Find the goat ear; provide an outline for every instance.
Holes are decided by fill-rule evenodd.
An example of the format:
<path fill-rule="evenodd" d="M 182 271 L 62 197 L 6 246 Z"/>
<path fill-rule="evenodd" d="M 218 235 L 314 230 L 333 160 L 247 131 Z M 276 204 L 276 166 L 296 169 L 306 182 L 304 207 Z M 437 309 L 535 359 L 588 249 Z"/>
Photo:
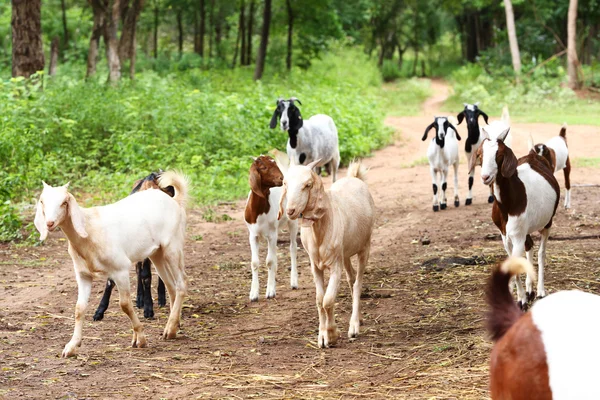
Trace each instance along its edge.
<path fill-rule="evenodd" d="M 510 131 L 510 128 L 508 128 L 502 132 L 498 137 L 497 139 L 503 142 L 504 142 L 507 136 Z"/>
<path fill-rule="evenodd" d="M 488 119 L 488 115 L 482 111 L 480 109 L 479 111 L 480 115 L 483 117 L 487 125 L 488 123 L 489 125 Z"/>
<path fill-rule="evenodd" d="M 52 187 L 46 183 L 46 182 L 42 180 L 43 188 L 47 188 Z"/>
<path fill-rule="evenodd" d="M 47 238 L 48 232 L 44 216 L 43 205 L 39 200 L 36 207 L 36 214 L 34 220 L 34 224 L 36 228 L 40 234 L 40 241 L 44 241 Z"/>
<path fill-rule="evenodd" d="M 528 147 L 530 150 L 534 149 L 535 143 L 532 135 L 530 132 L 528 139 Z"/>
<path fill-rule="evenodd" d="M 463 110 L 462 112 L 457 115 L 458 125 L 460 125 L 463 120 L 465 116 L 465 114 Z"/>
<path fill-rule="evenodd" d="M 518 161 L 516 157 L 510 148 L 504 145 L 504 152 L 503 150 L 504 155 L 501 168 L 501 173 L 503 177 L 508 178 L 514 175 L 516 172 Z"/>
<path fill-rule="evenodd" d="M 280 220 L 283 215 L 285 211 L 284 203 L 286 202 L 287 189 L 287 185 L 284 184 L 283 187 L 282 193 L 280 199 L 278 209 L 278 214 L 277 219 Z"/>
<path fill-rule="evenodd" d="M 78 233 L 80 237 L 84 238 L 88 238 L 88 234 L 85 228 L 85 219 L 82 211 L 72 194 L 68 193 L 68 200 L 69 212 L 74 229 Z"/>
<path fill-rule="evenodd" d="M 321 160 L 322 159 L 319 159 L 315 160 L 307 165 L 308 168 L 312 170 L 314 167 L 318 165 L 318 164 Z"/>
<path fill-rule="evenodd" d="M 262 190 L 262 183 L 260 174 L 255 165 L 256 164 L 252 164 L 249 175 L 249 182 L 252 192 L 259 196 L 259 197 L 266 198 Z"/>
<path fill-rule="evenodd" d="M 482 136 L 481 134 L 482 139 L 489 139 L 489 134 L 484 126 L 483 128 L 482 126 L 481 130 Z"/>
<path fill-rule="evenodd" d="M 476 166 L 481 166 L 482 149 L 481 145 L 477 150 L 472 152 L 470 157 L 468 161 L 468 172 L 469 174 L 473 173 L 474 170 Z"/>
<path fill-rule="evenodd" d="M 424 134 L 422 138 L 422 141 L 425 141 L 427 139 L 428 131 L 435 127 L 436 124 L 435 121 L 429 125 L 425 130 Z"/>
<path fill-rule="evenodd" d="M 280 115 L 278 106 L 275 110 L 269 125 L 270 128 L 273 129 L 277 126 L 278 119 Z"/>
<path fill-rule="evenodd" d="M 448 121 L 448 126 L 454 130 L 455 134 L 456 134 L 457 140 L 461 140 L 461 138 L 456 128 L 449 122 Z"/>

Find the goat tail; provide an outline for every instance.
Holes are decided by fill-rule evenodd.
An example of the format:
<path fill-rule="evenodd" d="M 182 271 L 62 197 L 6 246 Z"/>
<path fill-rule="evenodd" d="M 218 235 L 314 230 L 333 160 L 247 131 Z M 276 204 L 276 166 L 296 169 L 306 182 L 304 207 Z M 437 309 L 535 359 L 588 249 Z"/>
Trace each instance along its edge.
<path fill-rule="evenodd" d="M 563 137 L 566 141 L 566 137 L 567 125 L 565 121 L 562 126 L 560 131 L 559 136 Z"/>
<path fill-rule="evenodd" d="M 166 188 L 171 185 L 175 190 L 175 194 L 173 198 L 183 209 L 187 205 L 189 186 L 190 186 L 189 179 L 182 173 L 177 171 L 169 170 L 161 173 L 160 177 L 158 182 L 161 188 Z"/>
<path fill-rule="evenodd" d="M 502 110 L 501 120 L 508 126 L 510 126 L 510 117 L 508 107 L 509 106 L 505 105 Z"/>
<path fill-rule="evenodd" d="M 367 176 L 368 168 L 362 165 L 360 161 L 355 161 L 351 162 L 348 168 L 347 177 L 354 177 L 359 179 L 363 181 L 366 181 Z"/>
<path fill-rule="evenodd" d="M 488 304 L 487 327 L 493 341 L 499 341 L 504 335 L 521 316 L 522 312 L 513 299 L 512 295 L 508 285 L 511 278 L 516 275 L 522 273 L 526 273 L 535 282 L 535 273 L 532 264 L 524 258 L 520 257 L 509 257 L 503 264 L 494 270 L 488 284 L 486 292 L 486 299 Z"/>

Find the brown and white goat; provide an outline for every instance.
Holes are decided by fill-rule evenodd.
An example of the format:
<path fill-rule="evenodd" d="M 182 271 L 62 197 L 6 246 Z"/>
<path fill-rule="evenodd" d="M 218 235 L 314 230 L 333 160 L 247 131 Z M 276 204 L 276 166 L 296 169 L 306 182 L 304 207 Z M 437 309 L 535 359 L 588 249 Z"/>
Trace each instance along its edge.
<path fill-rule="evenodd" d="M 571 200 L 571 192 L 570 177 L 571 167 L 566 136 L 566 124 L 561 127 L 559 135 L 552 138 L 544 143 L 533 145 L 533 139 L 531 140 L 530 147 L 534 149 L 537 154 L 547 159 L 556 173 L 563 169 L 566 190 L 564 206 L 566 209 L 570 208 Z"/>
<path fill-rule="evenodd" d="M 274 298 L 276 293 L 277 249 L 278 230 L 287 222 L 290 239 L 291 273 L 290 278 L 290 284 L 293 289 L 298 288 L 297 256 L 297 244 L 296 239 L 298 230 L 297 221 L 290 221 L 286 218 L 280 221 L 277 217 L 279 203 L 282 201 L 282 185 L 284 176 L 274 159 L 263 155 L 254 159 L 249 172 L 249 183 L 251 188 L 246 205 L 244 218 L 249 232 L 249 239 L 252 256 L 251 264 L 252 272 L 252 281 L 250 293 L 250 301 L 258 301 L 259 293 L 258 269 L 260 264 L 258 242 L 259 238 L 266 238 L 268 245 L 268 252 L 266 260 L 268 274 L 266 298 Z"/>
<path fill-rule="evenodd" d="M 487 300 L 489 308 L 487 319 L 487 327 L 495 344 L 490 358 L 490 392 L 492 399 L 528 400 L 533 399 L 541 400 L 600 399 L 600 386 L 598 382 L 598 361 L 600 357 L 600 347 L 597 342 L 600 335 L 600 296 L 575 290 L 556 292 L 535 303 L 530 311 L 524 315 L 515 303 L 507 287 L 511 277 L 524 272 L 534 280 L 535 274 L 532 264 L 522 258 L 509 258 L 493 272 L 487 288 Z"/>
<path fill-rule="evenodd" d="M 312 169 L 319 160 L 305 166 L 291 165 L 285 176 L 283 199 L 287 198 L 287 210 L 283 201 L 279 205 L 279 217 L 286 215 L 291 221 L 302 217 L 301 234 L 302 243 L 310 258 L 312 272 L 316 288 L 316 301 L 319 317 L 318 347 L 324 348 L 335 344 L 339 336 L 335 322 L 334 307 L 342 274 L 344 270 L 351 290 L 353 304 L 348 333 L 349 338 L 358 336 L 360 325 L 360 300 L 363 275 L 368 261 L 375 216 L 375 206 L 367 185 L 364 181 L 366 176 L 366 170 L 358 163 L 354 163 L 349 166 L 347 177 L 336 181 L 329 190 L 325 190 L 322 179 Z M 324 270 L 330 270 L 330 278 L 325 291 L 324 283 Z M 351 259 L 354 255 L 358 255 L 358 267 L 356 271 L 352 267 Z"/>
<path fill-rule="evenodd" d="M 525 252 L 530 262 L 533 256 L 532 251 L 533 242 L 529 235 L 538 230 L 541 234 L 541 242 L 538 254 L 538 280 L 537 293 L 538 297 L 545 297 L 544 274 L 546 245 L 560 196 L 559 187 L 548 162 L 533 151 L 518 160 L 512 151 L 504 142 L 509 130 L 507 129 L 495 140 L 485 139 L 477 151 L 482 163 L 481 178 L 485 185 L 493 185 L 494 201 L 492 209 L 492 220 L 501 232 L 503 243 L 509 256 L 522 256 Z M 527 297 L 523 290 L 520 280 L 515 277 L 518 299 L 522 308 L 526 307 L 527 301 L 534 298 L 532 282 L 529 276 L 526 283 Z"/>

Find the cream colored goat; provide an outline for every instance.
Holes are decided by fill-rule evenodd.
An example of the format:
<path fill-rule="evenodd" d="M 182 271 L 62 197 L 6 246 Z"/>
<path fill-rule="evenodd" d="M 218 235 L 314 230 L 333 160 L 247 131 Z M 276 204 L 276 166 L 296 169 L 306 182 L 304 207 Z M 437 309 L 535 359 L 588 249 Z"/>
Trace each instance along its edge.
<path fill-rule="evenodd" d="M 292 220 L 302 217 L 301 232 L 301 241 L 311 260 L 311 268 L 316 287 L 316 301 L 319 317 L 318 346 L 322 348 L 335 344 L 339 335 L 335 322 L 334 306 L 343 270 L 345 270 L 353 301 L 352 314 L 347 335 L 351 338 L 358 336 L 360 324 L 360 299 L 363 274 L 369 257 L 372 231 L 374 226 L 375 210 L 373 199 L 365 182 L 366 170 L 358 163 L 350 164 L 347 177 L 336 181 L 328 191 L 324 189 L 322 179 L 311 169 L 319 163 L 319 159 L 307 165 L 291 165 L 284 179 L 284 191 L 280 199 L 287 199 L 287 217 Z M 324 286 L 324 272 L 327 268 L 331 272 L 326 292 Z M 350 258 L 358 254 L 358 270 L 354 271 Z M 279 217 L 283 216 L 285 206 L 282 200 L 279 207 Z"/>
<path fill-rule="evenodd" d="M 40 234 L 40 240 L 45 240 L 49 232 L 60 226 L 70 242 L 68 250 L 72 258 L 78 287 L 78 296 L 75 312 L 75 326 L 72 338 L 65 346 L 62 357 L 75 356 L 77 348 L 81 346 L 83 321 L 92 286 L 92 280 L 96 275 L 111 278 L 118 287 L 121 307 L 131 320 L 134 329 L 132 347 L 146 347 L 147 343 L 142 326 L 134 311 L 130 295 L 129 273 L 132 264 L 149 257 L 166 285 L 170 300 L 170 314 L 163 335 L 165 339 L 175 338 L 179 326 L 182 303 L 187 290 L 187 279 L 184 269 L 184 237 L 186 222 L 187 181 L 185 177 L 172 171 L 162 173 L 158 183 L 162 187 L 173 186 L 176 194 L 173 198 L 160 190 L 147 190 L 133 194 L 116 203 L 100 207 L 80 208 L 72 194 L 68 192 L 68 184 L 55 188 L 43 183 L 44 187 L 38 203 L 34 223 Z"/>

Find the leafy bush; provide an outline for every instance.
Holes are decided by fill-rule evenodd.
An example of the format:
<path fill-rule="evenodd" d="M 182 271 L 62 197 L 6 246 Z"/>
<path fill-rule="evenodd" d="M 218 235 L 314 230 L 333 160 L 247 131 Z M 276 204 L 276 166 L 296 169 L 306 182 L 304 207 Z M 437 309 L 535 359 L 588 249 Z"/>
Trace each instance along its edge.
<path fill-rule="evenodd" d="M 397 62 L 393 60 L 384 60 L 381 70 L 382 77 L 385 82 L 390 82 L 400 78 L 401 74 L 400 68 L 398 66 Z"/>
<path fill-rule="evenodd" d="M 54 185 L 72 182 L 71 187 L 85 206 L 104 203 L 127 195 L 134 180 L 158 168 L 177 168 L 189 175 L 193 183 L 192 195 L 197 202 L 204 204 L 241 197 L 248 192 L 247 173 L 252 157 L 275 148 L 285 149 L 288 135 L 279 129 L 269 130 L 268 126 L 277 98 L 295 96 L 303 101 L 302 111 L 305 118 L 320 112 L 332 116 L 338 127 L 342 162 L 367 154 L 390 141 L 391 132 L 383 127 L 384 102 L 379 95 L 380 81 L 378 69 L 360 51 L 347 50 L 316 60 L 308 71 L 295 69 L 288 75 L 271 74 L 261 82 L 252 82 L 250 69 L 206 71 L 189 67 L 198 60 L 184 58 L 173 71 L 162 76 L 152 70 L 138 74 L 135 81 L 123 80 L 118 87 L 105 86 L 105 75 L 88 82 L 61 74 L 48 81 L 43 91 L 30 88 L 21 80 L 0 81 L 0 187 L 7 189 L 5 199 L 32 204 L 39 193 L 42 179 Z M 10 218 L 6 229 L 14 233 L 16 225 L 12 208 L 3 207 L 0 218 Z"/>

